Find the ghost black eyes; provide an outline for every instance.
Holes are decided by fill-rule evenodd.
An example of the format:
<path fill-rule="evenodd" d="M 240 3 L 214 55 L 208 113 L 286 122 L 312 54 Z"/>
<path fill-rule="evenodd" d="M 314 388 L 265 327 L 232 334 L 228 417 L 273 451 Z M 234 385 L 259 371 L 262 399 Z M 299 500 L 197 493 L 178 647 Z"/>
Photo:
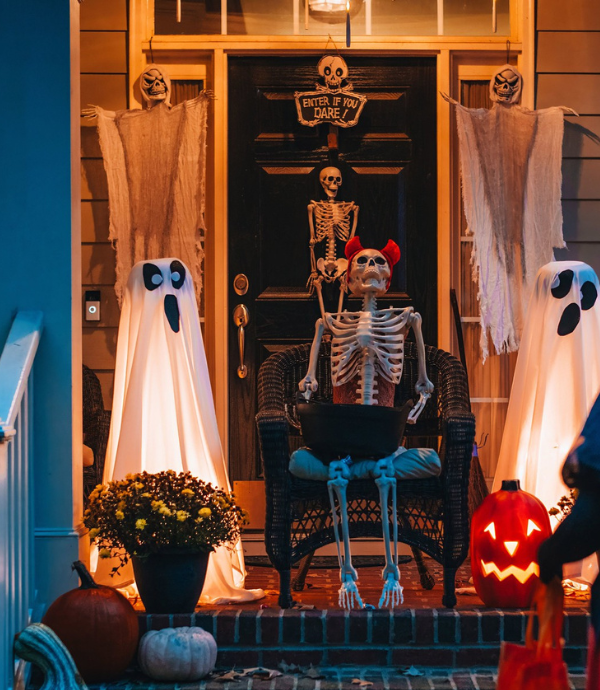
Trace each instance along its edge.
<path fill-rule="evenodd" d="M 581 318 L 581 310 L 585 311 L 591 309 L 594 305 L 597 299 L 598 294 L 596 286 L 590 281 L 585 281 L 581 287 L 581 307 L 575 302 L 570 303 L 564 310 L 561 316 L 557 330 L 558 336 L 566 336 L 573 332 L 579 323 Z M 558 284 L 550 289 L 552 294 L 556 299 L 561 299 L 568 295 L 571 289 L 574 277 L 574 272 L 568 269 L 559 273 L 557 277 Z"/>
<path fill-rule="evenodd" d="M 186 269 L 180 261 L 176 260 L 170 263 L 171 279 L 172 284 L 175 289 L 180 289 L 185 281 L 186 273 Z"/>
<path fill-rule="evenodd" d="M 581 289 L 581 293 L 582 297 L 581 302 L 581 308 L 584 310 L 588 310 L 593 307 L 596 301 L 598 294 L 596 287 L 591 281 L 587 281 L 583 283 Z"/>
<path fill-rule="evenodd" d="M 569 292 L 571 288 L 574 276 L 574 272 L 569 269 L 563 271 L 559 273 L 557 277 L 559 282 L 556 286 L 551 288 L 551 293 L 555 298 L 560 299 L 566 296 Z"/>
<path fill-rule="evenodd" d="M 163 282 L 163 277 L 159 268 L 155 265 L 151 263 L 145 263 L 143 266 L 143 274 L 144 284 L 147 290 L 152 291 L 159 287 Z"/>

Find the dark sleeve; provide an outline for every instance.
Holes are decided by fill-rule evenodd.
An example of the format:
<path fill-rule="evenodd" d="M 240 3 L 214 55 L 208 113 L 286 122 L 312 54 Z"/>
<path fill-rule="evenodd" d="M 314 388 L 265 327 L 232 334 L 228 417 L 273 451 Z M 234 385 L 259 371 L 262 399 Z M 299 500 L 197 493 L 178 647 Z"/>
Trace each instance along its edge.
<path fill-rule="evenodd" d="M 600 497 L 596 492 L 582 489 L 570 515 L 562 521 L 552 536 L 541 544 L 538 554 L 541 580 L 546 584 L 556 575 L 562 578 L 562 564 L 578 561 L 600 550 Z"/>

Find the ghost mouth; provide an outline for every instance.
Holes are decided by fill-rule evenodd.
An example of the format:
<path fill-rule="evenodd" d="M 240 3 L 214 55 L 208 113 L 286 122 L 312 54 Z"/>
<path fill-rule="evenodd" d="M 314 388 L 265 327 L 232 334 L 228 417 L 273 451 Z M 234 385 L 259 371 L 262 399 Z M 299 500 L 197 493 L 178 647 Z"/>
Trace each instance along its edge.
<path fill-rule="evenodd" d="M 171 294 L 167 294 L 164 299 L 164 311 L 169 324 L 173 332 L 178 333 L 180 329 L 180 315 L 177 297 Z"/>
<path fill-rule="evenodd" d="M 539 576 L 539 567 L 537 563 L 533 562 L 530 563 L 527 569 L 522 569 L 512 565 L 501 571 L 494 562 L 486 563 L 481 559 L 481 564 L 484 575 L 487 576 L 494 574 L 501 582 L 512 575 L 522 584 L 529 580 L 533 576 Z"/>

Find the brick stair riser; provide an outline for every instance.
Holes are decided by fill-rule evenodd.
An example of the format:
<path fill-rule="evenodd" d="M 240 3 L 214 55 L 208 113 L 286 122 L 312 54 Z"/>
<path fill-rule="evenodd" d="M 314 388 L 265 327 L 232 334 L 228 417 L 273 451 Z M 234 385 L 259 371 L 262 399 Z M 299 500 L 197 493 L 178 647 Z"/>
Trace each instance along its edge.
<path fill-rule="evenodd" d="M 295 610 L 264 609 L 205 611 L 189 615 L 140 615 L 140 631 L 194 625 L 204 628 L 214 635 L 219 649 L 219 667 L 264 665 L 272 668 L 281 662 L 300 665 L 336 665 L 342 663 L 366 665 L 418 665 L 444 667 L 458 667 L 471 666 L 492 667 L 497 665 L 501 640 L 524 643 L 528 615 L 525 611 L 421 609 L 358 611 L 326 610 Z M 578 669 L 585 666 L 588 614 L 582 609 L 566 613 L 563 633 L 565 641 L 564 657 L 571 668 Z"/>

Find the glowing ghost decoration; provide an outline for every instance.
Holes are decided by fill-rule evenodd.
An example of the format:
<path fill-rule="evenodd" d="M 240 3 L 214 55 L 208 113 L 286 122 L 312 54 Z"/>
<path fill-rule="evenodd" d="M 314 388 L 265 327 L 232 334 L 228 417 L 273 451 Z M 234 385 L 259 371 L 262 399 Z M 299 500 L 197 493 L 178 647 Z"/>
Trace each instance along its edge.
<path fill-rule="evenodd" d="M 138 262 L 132 269 L 126 287 L 119 326 L 111 423 L 104 473 L 104 482 L 123 479 L 128 473 L 165 471 L 186 472 L 223 489 L 230 490 L 228 475 L 221 446 L 193 284 L 188 267 L 176 258 Z M 214 604 L 257 599 L 265 595 L 261 590 L 247 590 L 243 588 L 245 573 L 241 541 L 231 548 L 219 547 L 211 554 L 201 602 Z"/>
<path fill-rule="evenodd" d="M 528 607 L 531 603 L 534 591 L 539 580 L 539 567 L 537 561 L 537 552 L 540 545 L 551 533 L 550 519 L 542 502 L 532 495 L 520 490 L 518 480 L 503 481 L 502 489 L 488 496 L 473 515 L 471 530 L 471 565 L 474 587 L 486 606 L 497 608 Z"/>

